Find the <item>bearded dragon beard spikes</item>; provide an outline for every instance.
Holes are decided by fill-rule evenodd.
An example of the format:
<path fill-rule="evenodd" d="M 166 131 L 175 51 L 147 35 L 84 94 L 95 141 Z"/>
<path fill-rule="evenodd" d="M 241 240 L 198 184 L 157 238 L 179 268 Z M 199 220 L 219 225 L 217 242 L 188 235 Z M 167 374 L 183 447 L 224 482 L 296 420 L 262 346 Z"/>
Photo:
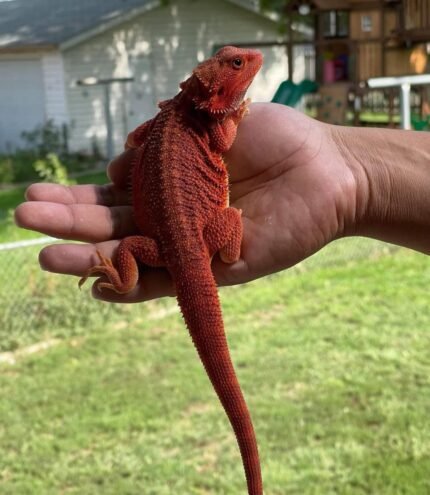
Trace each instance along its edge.
<path fill-rule="evenodd" d="M 237 126 L 246 113 L 249 101 L 242 101 L 246 91 L 262 64 L 262 56 L 259 51 L 228 46 L 221 49 L 211 58 L 198 65 L 187 80 L 180 84 L 181 91 L 173 98 L 162 103 L 159 112 L 154 118 L 140 126 L 127 137 L 126 148 L 136 148 L 132 169 L 133 212 L 140 235 L 123 239 L 118 247 L 115 263 L 100 254 L 100 263 L 89 271 L 80 284 L 90 275 L 103 274 L 108 281 L 98 281 L 98 287 L 126 293 L 134 288 L 138 280 L 138 264 L 167 268 L 175 284 L 178 302 L 196 349 L 233 428 L 240 449 L 250 495 L 262 495 L 263 491 L 257 445 L 252 422 L 233 367 L 226 340 L 218 295 L 210 264 L 213 255 L 218 252 L 224 262 L 233 263 L 239 259 L 242 234 L 241 212 L 228 206 L 228 176 L 222 156 L 231 146 L 235 138 Z"/>

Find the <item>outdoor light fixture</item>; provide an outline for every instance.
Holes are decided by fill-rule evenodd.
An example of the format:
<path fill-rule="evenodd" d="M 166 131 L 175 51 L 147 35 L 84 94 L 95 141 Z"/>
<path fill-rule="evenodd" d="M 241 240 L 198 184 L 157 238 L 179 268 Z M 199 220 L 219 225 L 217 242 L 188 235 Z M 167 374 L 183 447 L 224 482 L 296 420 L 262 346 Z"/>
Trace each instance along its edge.
<path fill-rule="evenodd" d="M 115 83 L 123 83 L 135 81 L 133 77 L 105 78 L 99 78 L 91 76 L 85 78 L 77 80 L 75 84 L 82 86 L 107 85 Z"/>
<path fill-rule="evenodd" d="M 310 14 L 311 8 L 310 4 L 306 2 L 302 3 L 298 6 L 298 11 L 300 15 L 305 16 Z"/>
<path fill-rule="evenodd" d="M 88 77 L 77 81 L 78 86 L 79 85 L 86 86 L 94 85 L 98 84 L 98 79 L 95 77 Z"/>

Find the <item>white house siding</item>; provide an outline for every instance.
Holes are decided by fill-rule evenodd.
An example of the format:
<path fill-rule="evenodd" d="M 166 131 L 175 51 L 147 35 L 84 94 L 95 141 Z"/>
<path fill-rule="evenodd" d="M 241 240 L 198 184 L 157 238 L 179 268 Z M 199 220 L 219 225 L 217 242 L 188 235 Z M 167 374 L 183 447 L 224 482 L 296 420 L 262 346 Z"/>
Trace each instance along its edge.
<path fill-rule="evenodd" d="M 64 81 L 64 71 L 62 63 L 62 54 L 58 52 L 41 53 L 7 54 L 0 56 L 0 151 L 11 151 L 26 144 L 21 137 L 22 131 L 31 131 L 51 119 L 58 126 L 68 121 Z"/>
<path fill-rule="evenodd" d="M 177 93 L 179 81 L 184 80 L 196 63 L 212 55 L 214 45 L 239 42 L 252 44 L 259 41 L 275 41 L 278 36 L 276 24 L 268 19 L 223 0 L 179 0 L 162 7 L 158 7 L 117 27 L 64 50 L 65 78 L 71 130 L 70 146 L 74 149 L 89 149 L 92 141 L 96 139 L 101 149 L 105 150 L 106 132 L 104 110 L 103 87 L 97 86 L 83 88 L 76 85 L 76 80 L 93 75 L 101 78 L 134 76 L 134 83 L 114 84 L 111 89 L 111 110 L 113 115 L 115 148 L 120 151 L 127 132 L 156 113 L 156 103 Z M 285 49 L 279 48 L 264 48 L 265 58 L 264 68 L 250 93 L 254 100 L 270 100 L 278 85 L 287 75 Z"/>
<path fill-rule="evenodd" d="M 63 58 L 61 52 L 54 52 L 43 55 L 41 59 L 44 85 L 45 95 L 45 114 L 47 120 L 52 120 L 56 125 L 60 125 L 68 121 L 66 102 L 64 75 Z"/>
<path fill-rule="evenodd" d="M 25 56 L 1 56 L 0 61 L 0 152 L 9 152 L 26 144 L 21 138 L 22 131 L 31 131 L 38 125 L 44 122 L 45 118 L 43 74 L 40 58 L 29 55 Z"/>

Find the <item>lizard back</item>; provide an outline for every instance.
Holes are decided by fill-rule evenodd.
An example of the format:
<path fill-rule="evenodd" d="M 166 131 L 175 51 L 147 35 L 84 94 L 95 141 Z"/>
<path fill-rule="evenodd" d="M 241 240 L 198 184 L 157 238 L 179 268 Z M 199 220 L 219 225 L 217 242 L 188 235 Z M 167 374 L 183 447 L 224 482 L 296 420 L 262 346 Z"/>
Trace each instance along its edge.
<path fill-rule="evenodd" d="M 133 210 L 137 226 L 142 234 L 155 238 L 160 244 L 167 265 L 180 255 L 191 256 L 198 250 L 204 251 L 205 247 L 201 236 L 205 221 L 213 215 L 215 211 L 225 208 L 228 201 L 228 175 L 222 156 L 211 151 L 207 126 L 190 106 L 178 99 L 172 99 L 165 103 L 160 111 L 154 119 L 140 158 L 133 167 Z"/>

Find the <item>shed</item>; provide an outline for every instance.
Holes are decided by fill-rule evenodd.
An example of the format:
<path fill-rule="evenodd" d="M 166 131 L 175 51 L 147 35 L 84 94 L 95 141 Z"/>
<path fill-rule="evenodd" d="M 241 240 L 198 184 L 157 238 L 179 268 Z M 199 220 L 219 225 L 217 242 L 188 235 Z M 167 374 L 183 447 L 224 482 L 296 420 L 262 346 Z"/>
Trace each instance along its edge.
<path fill-rule="evenodd" d="M 307 19 L 308 24 L 313 25 L 313 38 L 310 42 L 315 48 L 315 76 L 320 88 L 319 92 L 320 98 L 317 113 L 318 119 L 332 123 L 346 123 L 348 114 L 354 114 L 354 123 L 365 123 L 360 115 L 362 107 L 372 111 L 378 110 L 388 114 L 388 124 L 392 125 L 396 96 L 392 89 L 385 91 L 374 91 L 366 89 L 366 82 L 369 78 L 385 76 L 400 76 L 421 74 L 429 70 L 428 56 L 430 49 L 430 0 L 290 0 L 287 9 L 290 27 L 291 21 L 298 18 Z M 426 89 L 422 87 L 416 90 L 414 108 L 415 112 L 427 98 Z M 289 53 L 304 41 L 291 36 L 287 43 Z M 294 69 L 293 58 L 290 57 L 291 70 Z"/>

